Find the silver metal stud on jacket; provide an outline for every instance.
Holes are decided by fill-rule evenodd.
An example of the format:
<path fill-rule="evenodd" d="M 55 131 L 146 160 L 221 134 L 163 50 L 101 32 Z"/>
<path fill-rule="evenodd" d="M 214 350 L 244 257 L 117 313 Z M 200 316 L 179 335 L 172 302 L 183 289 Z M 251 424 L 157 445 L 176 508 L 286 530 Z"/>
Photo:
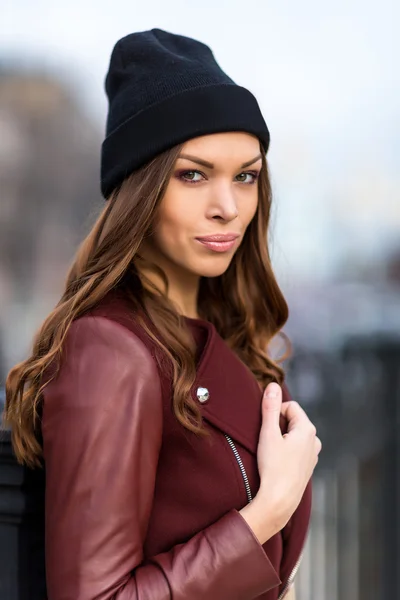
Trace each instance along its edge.
<path fill-rule="evenodd" d="M 197 390 L 197 396 L 198 400 L 202 403 L 206 402 L 209 399 L 210 395 L 208 389 L 204 387 L 198 387 Z"/>

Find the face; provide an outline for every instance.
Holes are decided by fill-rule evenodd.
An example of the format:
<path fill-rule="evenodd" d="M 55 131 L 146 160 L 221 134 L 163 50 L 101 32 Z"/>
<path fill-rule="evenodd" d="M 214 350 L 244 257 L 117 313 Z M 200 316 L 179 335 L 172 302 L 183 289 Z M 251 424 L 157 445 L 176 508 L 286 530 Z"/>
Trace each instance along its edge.
<path fill-rule="evenodd" d="M 251 135 L 239 132 L 231 132 L 208 135 L 190 140 L 184 146 L 176 163 L 164 197 L 159 208 L 159 219 L 153 235 L 148 243 L 151 259 L 161 267 L 167 275 L 173 271 L 181 276 L 216 277 L 225 272 L 242 241 L 247 227 L 256 213 L 258 201 L 258 188 L 257 181 L 262 165 L 259 140 Z"/>

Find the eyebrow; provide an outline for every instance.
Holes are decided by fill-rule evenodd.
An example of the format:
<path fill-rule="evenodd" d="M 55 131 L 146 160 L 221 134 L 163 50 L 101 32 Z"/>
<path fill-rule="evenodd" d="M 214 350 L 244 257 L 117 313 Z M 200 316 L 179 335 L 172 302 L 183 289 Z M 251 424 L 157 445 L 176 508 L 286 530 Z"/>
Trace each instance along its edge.
<path fill-rule="evenodd" d="M 178 158 L 180 158 L 185 159 L 203 166 L 207 168 L 212 169 L 214 168 L 214 164 L 194 156 L 185 154 L 181 154 Z M 262 158 L 262 154 L 260 153 L 259 155 L 241 165 L 241 168 L 246 168 L 250 166 Z"/>

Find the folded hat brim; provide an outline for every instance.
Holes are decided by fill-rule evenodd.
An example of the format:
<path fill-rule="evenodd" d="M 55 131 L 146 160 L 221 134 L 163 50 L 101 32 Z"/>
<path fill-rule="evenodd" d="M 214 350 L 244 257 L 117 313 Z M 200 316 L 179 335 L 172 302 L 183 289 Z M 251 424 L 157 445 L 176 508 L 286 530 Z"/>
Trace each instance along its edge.
<path fill-rule="evenodd" d="M 196 137 L 220 132 L 239 131 L 247 132 L 259 138 L 266 153 L 270 142 L 270 135 L 256 99 L 250 91 L 240 86 L 232 84 L 218 84 L 189 89 L 174 95 L 135 114 L 107 136 L 102 145 L 101 170 L 101 192 L 106 199 L 111 193 L 126 177 L 160 153 Z"/>

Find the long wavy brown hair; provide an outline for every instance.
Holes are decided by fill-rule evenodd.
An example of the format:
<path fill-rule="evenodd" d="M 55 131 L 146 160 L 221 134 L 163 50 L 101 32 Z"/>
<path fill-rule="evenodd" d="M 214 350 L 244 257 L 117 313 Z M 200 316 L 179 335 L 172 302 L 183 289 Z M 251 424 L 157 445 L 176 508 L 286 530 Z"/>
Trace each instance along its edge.
<path fill-rule="evenodd" d="M 124 290 L 135 314 L 146 314 L 159 335 L 142 323 L 172 365 L 173 389 L 173 406 L 177 419 L 188 429 L 199 434 L 204 433 L 200 411 L 191 398 L 190 390 L 195 380 L 196 370 L 193 340 L 182 318 L 168 299 L 168 282 L 163 275 L 164 289 L 157 289 L 143 276 L 140 267 L 140 247 L 144 238 L 150 236 L 157 222 L 157 211 L 181 149 L 182 144 L 160 155 L 132 174 L 112 193 L 90 232 L 82 243 L 67 276 L 65 289 L 59 302 L 46 319 L 35 336 L 31 356 L 11 369 L 6 382 L 5 424 L 11 427 L 14 452 L 19 462 L 32 466 L 42 464 L 40 436 L 40 409 L 43 390 L 48 381 L 44 375 L 51 366 L 54 378 L 60 366 L 62 348 L 71 323 L 95 307 L 110 292 L 117 289 Z M 211 322 L 228 344 L 251 370 L 264 388 L 272 379 L 282 384 L 285 375 L 280 363 L 290 354 L 290 343 L 281 331 L 288 318 L 288 307 L 272 270 L 267 237 L 269 226 L 272 195 L 267 163 L 264 156 L 259 182 L 259 201 L 257 211 L 227 271 L 216 278 L 201 278 L 198 300 L 198 316 Z M 279 333 L 284 337 L 287 351 L 279 361 L 273 361 L 268 352 L 270 341 Z"/>

